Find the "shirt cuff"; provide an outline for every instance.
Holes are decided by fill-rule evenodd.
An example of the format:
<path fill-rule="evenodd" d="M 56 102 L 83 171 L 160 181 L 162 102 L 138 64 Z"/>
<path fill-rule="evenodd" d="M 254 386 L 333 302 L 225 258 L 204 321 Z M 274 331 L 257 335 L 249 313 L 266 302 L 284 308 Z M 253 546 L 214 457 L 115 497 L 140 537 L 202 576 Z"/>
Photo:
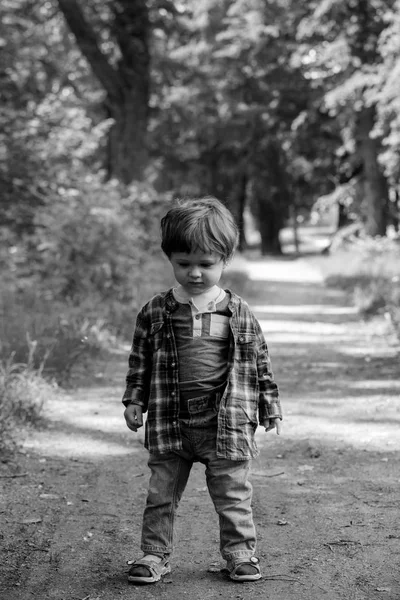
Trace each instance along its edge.
<path fill-rule="evenodd" d="M 143 401 L 142 398 L 142 394 L 136 389 L 127 388 L 123 396 L 122 401 L 126 408 L 129 404 L 134 404 L 142 407 L 143 413 L 146 409 L 146 405 Z"/>
<path fill-rule="evenodd" d="M 279 399 L 275 399 L 270 401 L 261 402 L 259 408 L 259 417 L 261 422 L 267 419 L 280 418 L 278 419 L 282 420 L 282 413 Z"/>

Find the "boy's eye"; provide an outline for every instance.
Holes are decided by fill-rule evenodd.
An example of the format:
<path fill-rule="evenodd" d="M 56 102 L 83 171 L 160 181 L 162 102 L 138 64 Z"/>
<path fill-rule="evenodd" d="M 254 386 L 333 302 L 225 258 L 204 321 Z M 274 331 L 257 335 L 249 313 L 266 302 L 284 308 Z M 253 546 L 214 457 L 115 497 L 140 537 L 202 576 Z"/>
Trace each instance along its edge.
<path fill-rule="evenodd" d="M 183 268 L 190 268 L 188 267 L 192 266 L 187 263 L 178 262 L 177 265 Z M 202 268 L 209 268 L 213 266 L 213 264 L 207 263 L 201 263 L 199 266 Z"/>

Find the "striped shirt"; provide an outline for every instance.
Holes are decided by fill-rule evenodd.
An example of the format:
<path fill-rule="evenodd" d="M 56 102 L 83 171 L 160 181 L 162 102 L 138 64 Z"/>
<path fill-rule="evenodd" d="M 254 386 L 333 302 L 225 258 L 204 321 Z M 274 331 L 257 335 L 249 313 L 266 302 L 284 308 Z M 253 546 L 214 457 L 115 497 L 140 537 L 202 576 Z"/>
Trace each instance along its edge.
<path fill-rule="evenodd" d="M 234 293 L 227 290 L 230 297 L 228 308 L 231 315 L 229 321 L 231 334 L 228 358 L 228 370 L 227 385 L 220 403 L 218 415 L 217 456 L 234 460 L 246 460 L 259 455 L 254 436 L 258 423 L 267 418 L 282 418 L 277 384 L 274 380 L 267 346 L 260 325 L 245 301 Z M 178 305 L 171 289 L 155 296 L 142 308 L 137 317 L 133 341 L 129 357 L 129 368 L 126 379 L 127 386 L 123 398 L 125 406 L 131 403 L 140 405 L 147 414 L 145 429 L 145 446 L 150 453 L 161 454 L 181 450 L 182 446 L 179 424 L 179 370 L 178 357 L 173 329 L 172 316 Z"/>

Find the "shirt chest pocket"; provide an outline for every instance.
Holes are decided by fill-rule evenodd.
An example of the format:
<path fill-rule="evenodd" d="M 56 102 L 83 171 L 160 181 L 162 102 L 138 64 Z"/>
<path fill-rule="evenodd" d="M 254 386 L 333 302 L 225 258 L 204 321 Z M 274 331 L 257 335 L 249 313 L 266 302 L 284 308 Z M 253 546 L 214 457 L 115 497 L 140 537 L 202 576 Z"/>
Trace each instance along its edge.
<path fill-rule="evenodd" d="M 153 352 L 159 350 L 163 342 L 164 334 L 164 322 L 156 322 L 151 324 L 150 333 L 150 341 Z"/>
<path fill-rule="evenodd" d="M 239 332 L 236 340 L 237 344 L 237 349 L 240 361 L 251 361 L 255 360 L 256 354 L 256 337 L 255 333 L 249 332 Z"/>

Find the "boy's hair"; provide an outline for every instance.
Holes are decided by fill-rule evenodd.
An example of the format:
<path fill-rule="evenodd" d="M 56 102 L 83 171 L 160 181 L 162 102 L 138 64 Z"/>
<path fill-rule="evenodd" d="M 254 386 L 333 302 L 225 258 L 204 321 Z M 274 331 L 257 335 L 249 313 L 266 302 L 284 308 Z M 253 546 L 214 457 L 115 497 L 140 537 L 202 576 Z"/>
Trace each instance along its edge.
<path fill-rule="evenodd" d="M 210 196 L 202 198 L 189 200 L 178 200 L 177 204 L 167 212 L 161 221 L 161 231 L 162 237 L 161 248 L 169 258 L 173 252 L 190 252 L 199 250 L 205 253 L 210 253 L 214 252 L 222 256 L 226 262 L 232 258 L 238 244 L 238 228 L 230 211 L 216 198 Z"/>

